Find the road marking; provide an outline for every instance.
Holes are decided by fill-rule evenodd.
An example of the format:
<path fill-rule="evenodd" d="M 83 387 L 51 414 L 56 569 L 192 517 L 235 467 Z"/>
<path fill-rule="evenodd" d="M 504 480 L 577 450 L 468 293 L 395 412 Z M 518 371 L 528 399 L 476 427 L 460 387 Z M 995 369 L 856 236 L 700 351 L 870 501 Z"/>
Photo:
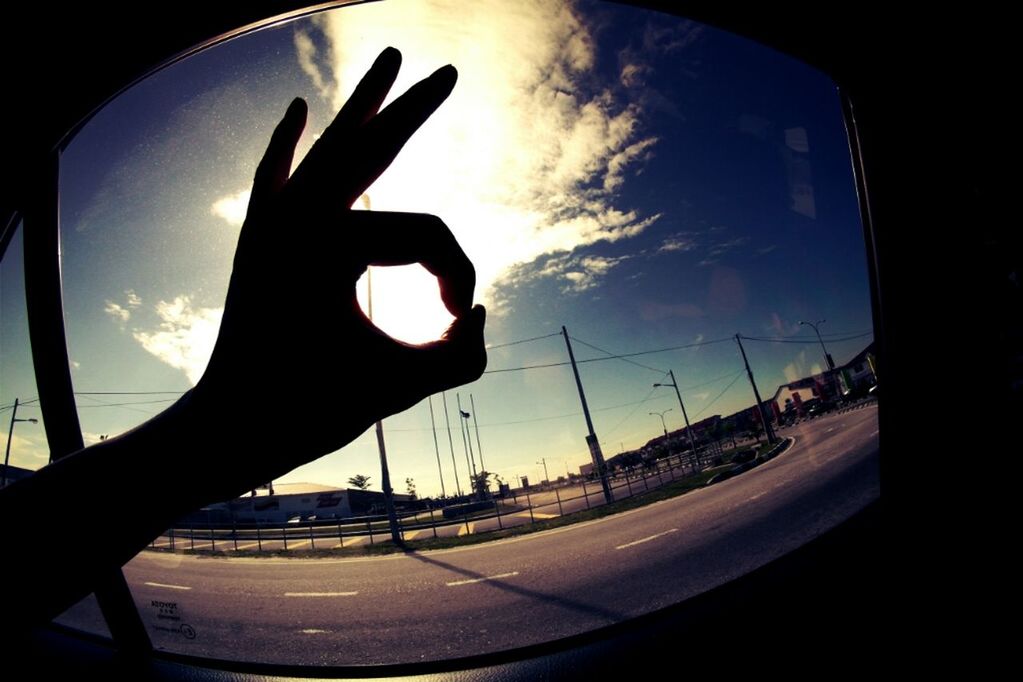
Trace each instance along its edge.
<path fill-rule="evenodd" d="M 462 536 L 472 534 L 475 528 L 475 523 L 470 521 L 467 525 L 463 524 L 459 527 L 458 536 Z"/>
<path fill-rule="evenodd" d="M 677 527 L 669 530 L 629 543 L 617 546 L 616 549 L 620 550 L 648 542 L 661 537 L 678 531 Z"/>
<path fill-rule="evenodd" d="M 409 531 L 404 532 L 404 538 L 406 541 L 413 540 L 423 532 L 420 530 L 415 530 Z"/>
<path fill-rule="evenodd" d="M 344 541 L 334 546 L 334 549 L 339 549 L 345 547 L 351 547 L 363 544 L 368 540 L 368 536 L 353 536 L 344 538 Z"/>
<path fill-rule="evenodd" d="M 158 548 L 170 548 L 172 544 L 168 543 L 152 543 L 151 547 Z"/>
<path fill-rule="evenodd" d="M 238 545 L 236 549 L 239 550 L 243 550 L 251 548 L 261 546 L 259 541 L 246 544 Z"/>
<path fill-rule="evenodd" d="M 532 515 L 534 518 L 547 519 L 556 518 L 560 515 L 555 514 L 536 512 L 534 511 Z M 525 518 L 530 517 L 530 515 L 528 511 L 515 514 L 517 516 Z"/>
<path fill-rule="evenodd" d="M 874 436 L 879 434 L 879 430 L 874 430 L 870 435 L 870 436 Z"/>
<path fill-rule="evenodd" d="M 288 592 L 284 593 L 284 597 L 310 597 L 314 598 L 329 597 L 339 597 L 354 596 L 358 594 L 357 590 L 350 592 Z"/>
<path fill-rule="evenodd" d="M 766 494 L 762 492 L 755 495 L 748 498 L 747 497 L 747 502 L 754 501 L 759 498 Z"/>
<path fill-rule="evenodd" d="M 311 629 L 304 629 L 300 631 L 304 634 L 325 634 L 330 632 L 327 630 L 319 629 L 315 629 L 309 628 Z"/>
<path fill-rule="evenodd" d="M 191 590 L 192 588 L 187 586 L 183 586 L 167 584 L 163 584 L 154 582 L 145 582 L 144 584 L 148 586 L 164 588 L 168 589 L 185 590 Z"/>
<path fill-rule="evenodd" d="M 826 430 L 825 433 L 830 433 L 836 430 L 835 429 L 834 427 L 833 427 Z"/>
<path fill-rule="evenodd" d="M 475 579 L 471 579 L 446 583 L 447 586 L 458 586 L 478 583 L 490 580 L 502 579 L 508 577 L 516 576 L 520 573 L 517 571 L 507 573 L 486 577 Z"/>
<path fill-rule="evenodd" d="M 295 541 L 288 541 L 287 546 L 288 550 L 296 549 L 302 547 L 307 544 L 309 544 L 312 542 L 308 539 L 303 540 Z"/>

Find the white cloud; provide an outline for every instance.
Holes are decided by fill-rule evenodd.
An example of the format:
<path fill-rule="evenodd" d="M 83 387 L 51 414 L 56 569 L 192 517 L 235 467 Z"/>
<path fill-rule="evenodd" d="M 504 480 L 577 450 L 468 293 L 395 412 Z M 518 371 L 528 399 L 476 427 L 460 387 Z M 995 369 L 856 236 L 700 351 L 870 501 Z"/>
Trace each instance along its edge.
<path fill-rule="evenodd" d="M 698 401 L 706 401 L 710 396 L 710 392 L 703 392 L 699 393 L 692 394 L 692 398 L 696 399 Z"/>
<path fill-rule="evenodd" d="M 632 257 L 631 256 L 607 257 L 588 255 L 571 255 L 567 254 L 550 258 L 539 267 L 531 270 L 527 268 L 515 276 L 520 281 L 527 281 L 545 277 L 556 277 L 566 282 L 563 293 L 578 293 L 595 287 L 608 272 L 622 262 Z"/>
<path fill-rule="evenodd" d="M 629 62 L 623 65 L 620 74 L 620 82 L 627 87 L 635 87 L 644 85 L 645 81 L 645 75 L 650 72 L 650 68 L 646 65 Z"/>
<path fill-rule="evenodd" d="M 128 289 L 124 292 L 126 297 L 127 303 L 127 307 L 131 309 L 136 309 L 142 305 L 142 300 L 136 293 L 133 289 Z"/>
<path fill-rule="evenodd" d="M 211 207 L 211 213 L 223 219 L 231 225 L 236 226 L 240 226 L 243 224 L 246 214 L 251 191 L 248 189 L 243 189 L 233 194 L 222 197 L 216 200 Z"/>
<path fill-rule="evenodd" d="M 11 442 L 9 465 L 36 470 L 47 463 L 49 459 L 49 451 L 43 436 L 37 440 L 36 435 L 29 435 L 27 430 L 41 428 L 40 425 L 23 424 L 19 428 L 23 431 L 14 433 Z M 8 439 L 7 429 L 3 429 L 0 433 L 0 450 L 6 451 Z"/>
<path fill-rule="evenodd" d="M 575 14 L 570 2 L 535 0 L 512 3 L 492 0 L 468 4 L 451 0 L 371 3 L 317 16 L 307 40 L 296 37 L 297 60 L 319 91 L 338 109 L 383 47 L 399 45 L 405 60 L 391 97 L 440 66 L 451 62 L 459 71 L 459 80 L 451 97 L 406 146 L 390 169 L 369 189 L 374 209 L 431 212 L 444 218 L 475 265 L 482 302 L 492 306 L 499 300 L 498 288 L 530 273 L 519 267 L 551 254 L 568 253 L 600 241 L 612 242 L 636 236 L 658 218 L 618 206 L 616 192 L 654 151 L 657 138 L 643 134 L 643 109 L 637 104 L 619 100 L 617 82 L 597 83 L 594 67 L 596 53 L 591 31 Z M 585 268 L 550 273 L 565 279 L 573 290 L 592 286 L 601 274 Z M 329 65 L 329 76 L 314 65 Z"/>
<path fill-rule="evenodd" d="M 129 320 L 131 315 L 129 310 L 114 302 L 106 299 L 105 303 L 104 312 L 123 324 Z"/>
<path fill-rule="evenodd" d="M 738 237 L 727 241 L 719 242 L 711 246 L 708 255 L 713 258 L 723 255 L 736 249 L 741 246 L 745 245 L 749 241 L 748 237 Z"/>
<path fill-rule="evenodd" d="M 768 329 L 773 332 L 778 336 L 785 337 L 796 335 L 800 330 L 800 325 L 796 322 L 789 323 L 782 319 L 778 312 L 771 313 L 771 319 L 768 325 Z"/>
<path fill-rule="evenodd" d="M 193 385 L 201 378 L 214 348 L 223 312 L 223 308 L 193 308 L 190 297 L 178 296 L 172 302 L 160 301 L 154 309 L 161 320 L 158 331 L 152 332 L 134 330 L 133 337 L 146 350 L 170 366 L 183 370 Z"/>
<path fill-rule="evenodd" d="M 686 236 L 678 235 L 666 238 L 658 249 L 659 252 L 684 252 L 694 250 L 697 246 L 696 241 Z"/>
<path fill-rule="evenodd" d="M 316 48 L 311 37 L 303 31 L 295 31 L 294 42 L 300 67 L 310 78 L 315 86 L 322 96 L 330 97 L 331 86 L 326 82 L 322 73 L 315 61 L 316 57 Z"/>

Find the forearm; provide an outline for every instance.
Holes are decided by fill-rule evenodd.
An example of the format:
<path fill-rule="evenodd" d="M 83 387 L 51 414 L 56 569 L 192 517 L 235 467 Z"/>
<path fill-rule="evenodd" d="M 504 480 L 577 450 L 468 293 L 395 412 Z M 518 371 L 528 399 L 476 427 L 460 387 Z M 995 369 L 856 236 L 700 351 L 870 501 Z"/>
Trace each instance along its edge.
<path fill-rule="evenodd" d="M 206 476 L 202 462 L 214 456 L 217 445 L 201 437 L 188 410 L 188 394 L 171 408 L 133 431 L 79 451 L 0 491 L 0 517 L 3 521 L 4 570 L 12 599 L 5 604 L 5 623 L 37 624 L 51 619 L 94 589 L 103 575 L 123 565 L 177 519 L 199 507 L 234 493 L 234 487 L 243 483 L 239 472 L 235 486 L 225 483 L 224 473 Z"/>

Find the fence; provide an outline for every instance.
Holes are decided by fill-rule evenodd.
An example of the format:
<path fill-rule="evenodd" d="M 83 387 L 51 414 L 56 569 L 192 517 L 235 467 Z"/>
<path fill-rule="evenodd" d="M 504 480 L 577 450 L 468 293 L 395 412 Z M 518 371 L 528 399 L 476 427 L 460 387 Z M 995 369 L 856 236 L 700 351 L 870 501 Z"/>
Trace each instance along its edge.
<path fill-rule="evenodd" d="M 391 541 L 387 517 L 382 515 L 334 520 L 315 520 L 283 524 L 243 523 L 195 525 L 170 529 L 151 543 L 154 549 L 215 551 L 282 551 L 332 549 L 369 545 Z M 510 497 L 493 499 L 491 507 L 447 519 L 439 508 L 399 516 L 399 527 L 403 541 L 428 538 L 444 538 L 490 532 L 539 522 L 606 505 L 601 482 L 582 479 L 564 484 L 515 490 Z M 700 466 L 690 452 L 657 460 L 650 465 L 628 470 L 618 470 L 609 479 L 613 500 L 621 500 L 657 489 L 687 476 L 695 476 L 720 454 L 707 448 L 698 453 Z"/>

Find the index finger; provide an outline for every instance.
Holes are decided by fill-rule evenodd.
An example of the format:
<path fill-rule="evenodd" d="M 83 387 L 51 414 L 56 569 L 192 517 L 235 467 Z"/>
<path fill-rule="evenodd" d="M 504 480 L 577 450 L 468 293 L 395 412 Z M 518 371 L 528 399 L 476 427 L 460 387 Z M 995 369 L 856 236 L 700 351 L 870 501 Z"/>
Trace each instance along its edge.
<path fill-rule="evenodd" d="M 456 317 L 464 316 L 472 307 L 476 277 L 474 267 L 449 229 L 439 217 L 426 214 L 359 211 L 350 211 L 349 216 L 350 227 L 342 232 L 346 250 L 353 256 L 360 271 L 370 265 L 386 266 L 419 264 L 439 279 L 441 298 L 449 312 Z"/>
<path fill-rule="evenodd" d="M 347 193 L 351 195 L 348 205 L 355 201 L 388 167 L 409 139 L 449 96 L 457 80 L 457 70 L 449 65 L 439 69 L 430 76 L 414 85 L 364 125 L 358 132 L 357 148 L 349 156 L 349 163 L 343 172 L 346 177 Z"/>

